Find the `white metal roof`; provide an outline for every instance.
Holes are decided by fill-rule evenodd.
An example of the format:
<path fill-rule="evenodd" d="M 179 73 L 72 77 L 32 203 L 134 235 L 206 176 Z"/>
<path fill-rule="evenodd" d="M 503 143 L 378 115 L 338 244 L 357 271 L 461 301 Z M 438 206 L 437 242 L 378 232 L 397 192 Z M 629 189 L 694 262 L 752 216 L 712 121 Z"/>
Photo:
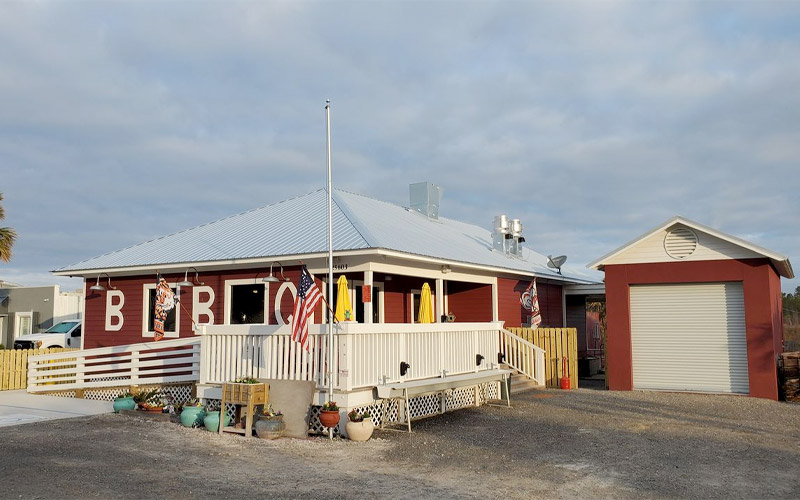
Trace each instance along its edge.
<path fill-rule="evenodd" d="M 327 197 L 324 188 L 305 195 L 246 212 L 57 269 L 55 273 L 61 275 L 79 275 L 89 271 L 184 263 L 197 263 L 327 253 Z M 594 283 L 595 279 L 564 267 L 562 277 L 546 266 L 547 257 L 525 248 L 522 259 L 514 258 L 492 250 L 492 237 L 489 229 L 444 218 L 432 220 L 417 212 L 401 206 L 348 192 L 333 189 L 334 251 L 383 249 L 432 258 L 509 270 L 573 282 Z"/>
<path fill-rule="evenodd" d="M 780 275 L 789 279 L 794 278 L 793 270 L 788 257 L 752 243 L 680 216 L 675 216 L 652 230 L 647 232 L 587 265 L 590 269 L 603 270 L 605 266 L 610 260 L 655 234 L 669 229 L 677 225 L 683 225 L 700 232 L 705 233 L 769 259 Z"/>

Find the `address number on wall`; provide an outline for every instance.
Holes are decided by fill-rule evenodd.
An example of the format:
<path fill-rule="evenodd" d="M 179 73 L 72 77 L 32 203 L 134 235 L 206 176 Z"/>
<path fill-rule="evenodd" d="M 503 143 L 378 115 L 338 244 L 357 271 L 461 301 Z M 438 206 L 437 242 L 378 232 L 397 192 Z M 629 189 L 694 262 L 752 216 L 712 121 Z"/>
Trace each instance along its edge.
<path fill-rule="evenodd" d="M 334 264 L 333 266 L 333 270 L 341 271 L 345 271 L 348 269 L 348 265 L 346 264 Z"/>

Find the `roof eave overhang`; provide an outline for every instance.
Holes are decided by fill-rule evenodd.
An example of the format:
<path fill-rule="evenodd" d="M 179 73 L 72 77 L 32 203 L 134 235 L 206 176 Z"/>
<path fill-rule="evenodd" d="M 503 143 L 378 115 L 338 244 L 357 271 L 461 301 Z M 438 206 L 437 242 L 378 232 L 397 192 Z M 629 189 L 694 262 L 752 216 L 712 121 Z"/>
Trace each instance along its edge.
<path fill-rule="evenodd" d="M 55 276 L 82 277 L 93 277 L 100 273 L 119 276 L 132 275 L 154 272 L 169 272 L 184 271 L 190 267 L 209 270 L 249 268 L 258 265 L 267 265 L 274 261 L 280 261 L 284 264 L 322 258 L 327 258 L 327 252 L 305 254 L 273 256 L 215 261 L 166 263 L 129 266 L 59 270 L 51 271 Z M 363 255 L 379 255 L 417 262 L 456 266 L 460 268 L 482 272 L 540 278 L 567 283 L 584 284 L 597 284 L 594 280 L 560 275 L 553 273 L 539 273 L 511 268 L 491 266 L 414 254 L 382 248 L 370 248 L 368 249 L 342 250 L 333 251 L 334 255 L 339 257 Z"/>

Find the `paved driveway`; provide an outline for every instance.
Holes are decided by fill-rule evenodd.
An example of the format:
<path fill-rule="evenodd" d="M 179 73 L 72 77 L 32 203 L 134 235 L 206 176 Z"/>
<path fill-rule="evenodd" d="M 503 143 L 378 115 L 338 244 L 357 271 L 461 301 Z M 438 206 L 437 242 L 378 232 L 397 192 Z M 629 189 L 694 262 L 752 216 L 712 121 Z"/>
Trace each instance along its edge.
<path fill-rule="evenodd" d="M 798 498 L 800 487 L 800 406 L 742 397 L 633 392 L 610 392 L 581 389 L 567 392 L 555 390 L 533 391 L 513 398 L 513 408 L 489 407 L 466 409 L 415 423 L 413 433 L 382 431 L 366 444 L 324 439 L 266 441 L 218 435 L 165 422 L 151 422 L 137 417 L 109 414 L 0 428 L 0 468 L 3 472 L 3 498 L 345 498 L 362 499 L 478 498 L 482 499 L 579 498 Z"/>
<path fill-rule="evenodd" d="M 100 401 L 92 401 L 61 397 L 29 394 L 24 390 L 16 390 L 12 391 L 0 391 L 0 427 L 11 426 L 48 420 L 78 417 L 113 412 L 113 403 Z"/>

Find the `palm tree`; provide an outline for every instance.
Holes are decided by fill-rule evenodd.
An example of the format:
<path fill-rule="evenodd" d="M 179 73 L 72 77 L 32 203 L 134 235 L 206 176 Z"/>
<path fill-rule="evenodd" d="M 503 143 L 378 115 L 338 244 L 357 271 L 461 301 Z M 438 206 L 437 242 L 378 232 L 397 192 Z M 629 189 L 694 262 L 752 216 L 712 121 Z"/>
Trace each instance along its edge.
<path fill-rule="evenodd" d="M 12 248 L 17 236 L 16 231 L 12 228 L 4 227 L 0 227 L 0 260 L 6 262 L 10 261 L 12 254 Z M 1 203 L 0 206 L 0 221 L 4 219 L 4 210 Z M 0 192 L 0 203 L 3 199 L 3 196 Z"/>

